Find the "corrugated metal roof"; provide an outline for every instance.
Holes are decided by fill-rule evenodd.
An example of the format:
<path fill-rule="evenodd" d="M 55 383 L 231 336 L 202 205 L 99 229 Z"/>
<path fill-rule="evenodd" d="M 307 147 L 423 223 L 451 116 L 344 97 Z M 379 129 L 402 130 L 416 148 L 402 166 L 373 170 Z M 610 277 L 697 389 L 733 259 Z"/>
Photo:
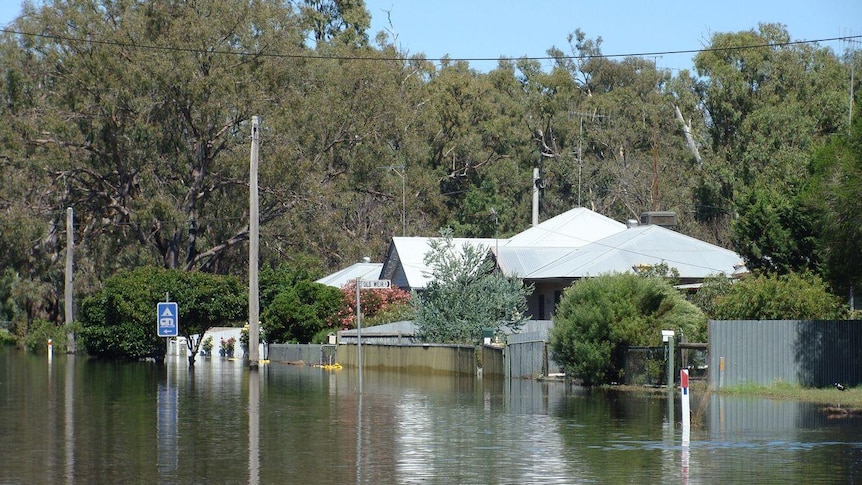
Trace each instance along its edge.
<path fill-rule="evenodd" d="M 741 262 L 741 258 L 737 253 L 659 226 L 650 225 L 630 228 L 591 244 L 572 251 L 569 255 L 537 268 L 521 277 L 532 279 L 561 278 L 580 278 L 615 272 L 632 272 L 635 265 L 655 265 L 664 263 L 678 271 L 681 278 L 700 278 L 719 273 L 732 275 Z"/>
<path fill-rule="evenodd" d="M 626 225 L 583 207 L 579 207 L 568 211 L 545 221 L 514 236 L 506 241 L 505 246 L 512 247 L 543 247 L 574 248 L 581 247 L 598 240 L 625 230 Z"/>
<path fill-rule="evenodd" d="M 354 264 L 337 272 L 317 280 L 315 282 L 340 288 L 348 282 L 360 278 L 365 280 L 372 279 L 379 279 L 383 267 L 383 263 L 363 263 Z"/>

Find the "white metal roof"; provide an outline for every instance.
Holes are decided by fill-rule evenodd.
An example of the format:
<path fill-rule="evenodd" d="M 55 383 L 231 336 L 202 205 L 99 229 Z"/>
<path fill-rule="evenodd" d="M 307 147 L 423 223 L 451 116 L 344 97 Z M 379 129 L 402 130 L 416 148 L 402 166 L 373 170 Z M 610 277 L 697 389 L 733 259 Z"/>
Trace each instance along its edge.
<path fill-rule="evenodd" d="M 347 282 L 360 278 L 366 280 L 379 278 L 384 263 L 368 263 L 362 262 L 356 263 L 335 273 L 331 274 L 315 281 L 319 283 L 339 288 L 343 287 Z"/>
<path fill-rule="evenodd" d="M 512 237 L 506 241 L 505 246 L 510 247 L 529 247 L 533 248 L 542 247 L 574 248 L 581 247 L 598 240 L 625 230 L 626 225 L 590 210 L 582 207 L 578 207 L 547 220 Z"/>
<path fill-rule="evenodd" d="M 431 279 L 430 270 L 424 262 L 425 256 L 430 249 L 430 242 L 439 238 L 415 237 L 393 237 L 384 267 L 381 271 L 381 277 L 390 279 L 393 285 L 403 288 L 418 289 L 424 288 Z M 453 250 L 459 252 L 468 244 L 476 246 L 485 251 L 505 241 L 486 238 L 453 238 Z"/>
<path fill-rule="evenodd" d="M 568 255 L 536 268 L 531 272 L 521 275 L 522 278 L 536 279 L 559 278 L 581 278 L 616 272 L 632 272 L 635 265 L 655 265 L 664 263 L 678 271 L 680 278 L 701 278 L 719 273 L 732 275 L 743 261 L 737 253 L 659 226 L 648 225 L 630 228 L 583 247 L 571 251 Z"/>

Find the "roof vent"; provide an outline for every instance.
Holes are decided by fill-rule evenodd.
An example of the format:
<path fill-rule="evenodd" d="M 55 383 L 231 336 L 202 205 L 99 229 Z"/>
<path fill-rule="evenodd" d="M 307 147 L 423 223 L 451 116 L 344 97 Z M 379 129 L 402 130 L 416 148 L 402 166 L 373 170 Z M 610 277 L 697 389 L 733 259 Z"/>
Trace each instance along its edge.
<path fill-rule="evenodd" d="M 666 227 L 673 227 L 677 226 L 677 213 L 670 211 L 652 211 L 648 212 L 641 213 L 641 224 L 656 225 Z"/>
<path fill-rule="evenodd" d="M 364 263 L 369 263 L 371 262 L 371 258 L 367 256 L 364 256 L 361 261 Z"/>
<path fill-rule="evenodd" d="M 637 219 L 628 219 L 626 222 L 627 229 L 628 228 L 638 227 L 639 223 Z"/>

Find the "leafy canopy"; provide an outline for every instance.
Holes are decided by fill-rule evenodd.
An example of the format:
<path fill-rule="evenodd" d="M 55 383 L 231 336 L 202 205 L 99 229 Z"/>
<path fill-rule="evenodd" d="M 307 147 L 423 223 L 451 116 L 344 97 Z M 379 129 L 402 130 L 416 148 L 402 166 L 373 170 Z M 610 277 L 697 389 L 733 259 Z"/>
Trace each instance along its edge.
<path fill-rule="evenodd" d="M 84 347 L 89 354 L 111 359 L 137 359 L 153 357 L 159 360 L 163 359 L 166 351 L 164 340 L 158 337 L 156 325 L 156 306 L 167 294 L 170 300 L 177 302 L 179 313 L 179 333 L 188 339 L 191 352 L 188 362 L 193 363 L 200 344 L 199 339 L 192 341 L 191 335 L 202 335 L 213 326 L 233 326 L 247 317 L 247 295 L 238 278 L 197 272 L 193 273 L 152 267 L 142 267 L 130 272 L 121 273 L 106 280 L 104 289 L 95 295 L 84 300 L 80 318 L 82 328 L 80 334 Z"/>

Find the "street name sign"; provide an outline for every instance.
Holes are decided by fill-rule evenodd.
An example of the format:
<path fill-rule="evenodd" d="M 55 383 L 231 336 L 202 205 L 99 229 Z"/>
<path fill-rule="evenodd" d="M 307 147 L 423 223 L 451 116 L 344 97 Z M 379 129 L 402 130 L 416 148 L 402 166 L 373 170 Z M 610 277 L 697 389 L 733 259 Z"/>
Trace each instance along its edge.
<path fill-rule="evenodd" d="M 391 281 L 387 279 L 383 279 L 379 280 L 360 280 L 360 289 L 388 289 L 391 285 Z"/>

